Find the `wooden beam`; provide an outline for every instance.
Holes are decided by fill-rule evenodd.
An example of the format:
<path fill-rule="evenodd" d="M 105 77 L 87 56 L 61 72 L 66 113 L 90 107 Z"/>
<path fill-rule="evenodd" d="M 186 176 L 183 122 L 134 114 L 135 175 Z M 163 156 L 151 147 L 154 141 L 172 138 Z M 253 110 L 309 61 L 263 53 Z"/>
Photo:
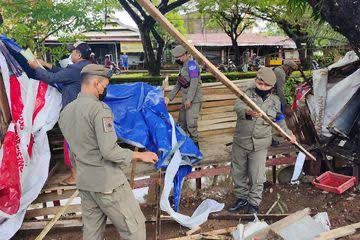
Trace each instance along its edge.
<path fill-rule="evenodd" d="M 78 196 L 79 192 L 78 189 L 77 191 L 73 193 L 73 194 L 64 206 L 58 211 L 54 217 L 47 225 L 43 230 L 36 238 L 35 240 L 42 240 L 51 229 L 57 221 L 58 221 L 62 214 L 64 214 L 67 209 L 70 205 L 73 200 Z"/>
<path fill-rule="evenodd" d="M 227 228 L 215 230 L 210 231 L 198 234 L 187 236 L 175 238 L 167 239 L 170 240 L 192 240 L 203 239 L 204 236 L 217 235 L 227 234 L 230 233 L 236 229 L 236 227 L 229 227 Z"/>
<path fill-rule="evenodd" d="M 329 240 L 347 236 L 352 234 L 356 233 L 356 229 L 360 228 L 360 222 L 357 223 L 345 226 L 335 229 L 322 233 L 317 237 L 316 236 L 315 240 Z"/>
<path fill-rule="evenodd" d="M 302 210 L 294 213 L 276 222 L 265 228 L 264 229 L 254 233 L 245 239 L 253 239 L 255 238 L 264 239 L 269 232 L 271 230 L 275 232 L 277 232 L 286 227 L 296 222 L 306 216 L 310 215 L 311 212 L 309 208 L 306 208 Z"/>
<path fill-rule="evenodd" d="M 149 0 L 136 0 L 160 25 L 182 45 L 197 59 L 205 65 L 206 67 L 218 81 L 222 82 L 226 86 L 239 98 L 247 105 L 252 109 L 262 114 L 262 118 L 283 135 L 287 139 L 291 139 L 289 135 L 277 124 L 258 106 L 242 91 L 231 81 L 218 69 L 199 51 L 192 45 L 188 41 L 161 13 Z M 298 143 L 293 143 L 312 160 L 316 161 L 316 158 L 303 147 Z"/>

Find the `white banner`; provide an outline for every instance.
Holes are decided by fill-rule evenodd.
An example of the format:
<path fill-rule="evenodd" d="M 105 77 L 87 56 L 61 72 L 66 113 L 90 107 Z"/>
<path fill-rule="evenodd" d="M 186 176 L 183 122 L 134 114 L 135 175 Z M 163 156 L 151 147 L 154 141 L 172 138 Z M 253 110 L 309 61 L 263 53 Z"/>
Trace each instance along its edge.
<path fill-rule="evenodd" d="M 9 70 L 9 64 L 2 53 L 0 51 L 0 66 L 5 88 L 8 98 L 12 119 L 4 140 L 0 153 L 1 161 L 0 182 L 3 195 L 0 198 L 0 240 L 8 240 L 16 233 L 21 226 L 27 208 L 38 196 L 47 178 L 49 169 L 50 153 L 48 140 L 46 132 L 53 128 L 58 119 L 61 106 L 61 94 L 54 88 L 42 82 L 28 78 L 24 72 L 20 75 L 16 75 Z"/>

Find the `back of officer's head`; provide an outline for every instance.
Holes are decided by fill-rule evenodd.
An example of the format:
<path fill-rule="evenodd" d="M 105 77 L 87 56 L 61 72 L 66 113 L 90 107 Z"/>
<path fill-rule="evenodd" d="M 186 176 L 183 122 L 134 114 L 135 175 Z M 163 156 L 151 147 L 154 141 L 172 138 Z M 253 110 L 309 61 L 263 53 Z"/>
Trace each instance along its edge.
<path fill-rule="evenodd" d="M 82 69 L 81 74 L 81 83 L 82 91 L 90 91 L 97 87 L 97 85 L 101 84 L 104 89 L 109 83 L 110 79 L 112 75 L 112 71 L 102 65 L 94 64 L 88 64 Z"/>

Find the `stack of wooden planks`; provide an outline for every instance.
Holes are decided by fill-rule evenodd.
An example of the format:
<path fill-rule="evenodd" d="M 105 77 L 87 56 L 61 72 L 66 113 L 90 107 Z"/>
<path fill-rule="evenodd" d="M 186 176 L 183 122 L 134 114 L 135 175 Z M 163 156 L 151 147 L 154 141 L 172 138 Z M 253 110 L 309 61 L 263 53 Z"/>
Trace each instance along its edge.
<path fill-rule="evenodd" d="M 206 160 L 212 160 L 216 158 L 221 158 L 226 148 L 225 144 L 232 142 L 232 140 L 236 122 L 236 114 L 233 109 L 236 97 L 230 90 L 221 83 L 206 83 L 202 85 L 203 100 L 202 107 L 198 123 L 200 135 L 200 146 Z M 169 104 L 168 109 L 176 121 L 178 117 L 178 110 L 181 106 L 181 94 L 179 93 L 177 97 Z M 244 90 L 255 85 L 253 79 L 248 79 L 246 80 L 237 80 L 233 82 L 241 89 Z M 172 88 L 170 86 L 169 89 L 165 89 L 165 95 L 168 95 Z"/>

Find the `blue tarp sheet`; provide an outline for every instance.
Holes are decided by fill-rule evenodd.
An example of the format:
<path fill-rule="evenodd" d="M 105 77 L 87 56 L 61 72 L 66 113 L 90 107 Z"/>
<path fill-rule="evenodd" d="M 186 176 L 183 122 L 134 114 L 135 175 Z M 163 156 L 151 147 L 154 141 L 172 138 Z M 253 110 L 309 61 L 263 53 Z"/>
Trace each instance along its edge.
<path fill-rule="evenodd" d="M 114 114 L 114 123 L 117 137 L 126 143 L 157 153 L 160 156 L 155 168 L 166 168 L 175 150 L 176 149 L 172 149 L 171 137 L 172 129 L 167 109 L 164 101 L 163 90 L 159 87 L 155 87 L 145 83 L 140 82 L 132 84 L 121 84 L 109 85 L 105 102 L 112 110 Z M 198 148 L 179 126 L 176 126 L 177 147 L 179 148 L 182 156 L 182 162 L 174 182 L 174 200 L 175 210 L 178 210 L 182 182 L 184 177 L 191 172 L 191 166 L 202 159 L 202 155 Z"/>

